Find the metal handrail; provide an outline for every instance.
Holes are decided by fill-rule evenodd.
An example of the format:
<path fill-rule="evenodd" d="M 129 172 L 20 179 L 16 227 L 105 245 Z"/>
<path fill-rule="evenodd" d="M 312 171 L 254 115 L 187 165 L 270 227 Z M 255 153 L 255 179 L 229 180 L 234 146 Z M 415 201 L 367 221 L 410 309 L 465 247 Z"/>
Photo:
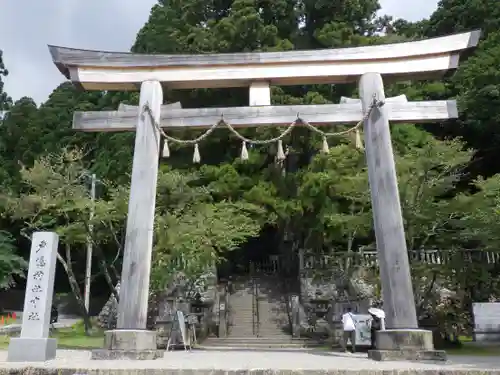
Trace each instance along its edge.
<path fill-rule="evenodd" d="M 253 330 L 253 334 L 258 337 L 259 337 L 260 324 L 259 307 L 258 286 L 257 281 L 255 277 L 253 277 L 252 280 L 252 314 Z"/>
<path fill-rule="evenodd" d="M 230 292 L 229 287 L 226 283 L 225 290 L 225 303 L 226 308 L 224 313 L 225 315 L 226 331 L 225 329 L 226 337 L 229 335 L 229 330 L 231 326 L 230 322 L 231 316 L 231 309 L 229 301 Z"/>
<path fill-rule="evenodd" d="M 254 336 L 259 336 L 259 328 L 260 324 L 259 317 L 259 311 L 258 290 L 257 281 L 255 273 L 255 264 L 251 261 L 249 265 L 250 269 L 251 282 L 252 294 L 252 332 Z"/>
<path fill-rule="evenodd" d="M 218 309 L 217 313 L 218 319 L 218 325 L 219 327 L 217 336 L 220 337 L 221 333 L 220 327 L 224 327 L 223 334 L 226 338 L 229 334 L 230 320 L 229 322 L 230 317 L 229 292 L 229 288 L 226 283 L 221 291 L 220 288 L 217 293 L 216 302 Z M 221 311 L 221 301 L 224 305 L 224 309 Z"/>

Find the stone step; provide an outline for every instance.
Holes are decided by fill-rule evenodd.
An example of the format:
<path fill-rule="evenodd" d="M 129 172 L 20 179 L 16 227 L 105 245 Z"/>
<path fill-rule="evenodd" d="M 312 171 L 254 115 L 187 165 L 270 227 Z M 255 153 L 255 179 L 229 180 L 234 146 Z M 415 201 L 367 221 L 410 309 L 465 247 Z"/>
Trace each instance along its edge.
<path fill-rule="evenodd" d="M 229 324 L 229 326 L 234 328 L 241 327 L 251 327 L 255 325 L 256 327 L 257 325 L 262 329 L 266 329 L 275 331 L 279 331 L 283 329 L 284 328 L 288 328 L 288 326 L 284 325 L 283 326 L 274 324 L 267 324 L 263 322 L 253 324 L 250 320 L 250 322 L 244 322 L 246 323 L 238 322 L 233 322 Z"/>
<path fill-rule="evenodd" d="M 258 328 L 262 331 L 277 332 L 281 332 L 284 330 L 280 327 L 267 325 L 260 324 Z M 240 329 L 247 330 L 254 326 L 253 324 L 234 324 L 228 326 L 232 329 Z"/>
<path fill-rule="evenodd" d="M 261 332 L 259 329 L 259 337 L 273 339 L 284 339 L 288 340 L 291 336 L 278 332 Z M 251 330 L 245 331 L 247 330 L 239 330 L 233 331 L 231 330 L 228 332 L 229 336 L 227 337 L 252 337 L 253 335 L 253 331 Z"/>
<path fill-rule="evenodd" d="M 272 322 L 257 322 L 253 323 L 252 321 L 245 321 L 247 322 L 239 321 L 234 321 L 234 320 L 228 324 L 230 325 L 228 326 L 235 327 L 245 327 L 249 326 L 251 327 L 254 325 L 259 325 L 262 329 L 279 330 L 280 330 L 289 326 L 285 325 L 279 325 Z"/>
<path fill-rule="evenodd" d="M 278 324 L 274 322 L 266 322 L 264 321 L 254 322 L 251 320 L 245 321 L 247 320 L 233 320 L 229 322 L 230 326 L 234 327 L 243 326 L 241 327 L 248 326 L 254 326 L 252 325 L 257 324 L 262 328 L 266 328 L 278 330 L 283 328 L 281 327 L 288 327 L 288 325 L 286 324 Z"/>
<path fill-rule="evenodd" d="M 250 309 L 248 310 L 231 310 L 232 316 L 246 316 L 254 314 L 252 313 L 254 312 Z M 275 318 L 281 315 L 280 313 L 271 311 L 259 311 L 259 316 L 273 317 Z"/>
<path fill-rule="evenodd" d="M 285 332 L 281 330 L 267 329 L 260 329 L 258 330 L 261 335 L 264 335 L 288 337 L 289 335 Z M 237 332 L 242 332 L 246 333 L 249 332 L 253 332 L 253 331 L 252 327 L 242 327 L 238 328 L 234 327 L 231 327 L 228 331 L 234 335 Z"/>
<path fill-rule="evenodd" d="M 261 333 L 259 330 L 259 338 L 266 339 L 272 339 L 289 341 L 291 336 L 283 335 L 282 335 L 278 333 Z M 229 331 L 227 338 L 228 337 L 254 337 L 253 331 L 249 330 L 251 331 Z"/>
<path fill-rule="evenodd" d="M 239 337 L 230 337 L 225 338 L 209 339 L 205 339 L 204 343 L 232 345 L 233 344 L 244 343 L 248 345 L 259 345 L 257 344 L 269 345 L 294 344 L 301 345 L 304 343 L 300 340 L 294 340 L 290 337 L 279 338 L 263 337 L 248 337 L 243 338 Z"/>
<path fill-rule="evenodd" d="M 201 349 L 214 350 L 215 348 L 232 349 L 254 349 L 258 350 L 269 349 L 290 349 L 294 348 L 299 349 L 310 346 L 307 342 L 299 340 L 271 340 L 263 338 L 257 338 L 251 339 L 247 337 L 242 338 L 224 339 L 207 339 L 198 347 Z"/>
<path fill-rule="evenodd" d="M 244 344 L 250 346 L 263 345 L 261 346 L 282 345 L 290 345 L 290 344 L 299 346 L 304 346 L 303 342 L 287 340 L 273 340 L 265 339 L 259 336 L 259 341 L 255 340 L 231 339 L 204 341 L 203 344 L 208 345 L 228 345 L 228 346 Z"/>
<path fill-rule="evenodd" d="M 311 350 L 318 350 L 311 346 L 284 345 L 274 346 L 254 346 L 241 344 L 237 345 L 228 346 L 220 345 L 222 346 L 214 345 L 206 345 L 202 344 L 196 347 L 196 349 L 202 351 L 228 352 L 233 351 L 254 351 L 259 352 L 264 351 L 269 352 L 286 350 L 287 351 L 293 351 L 302 352 Z"/>

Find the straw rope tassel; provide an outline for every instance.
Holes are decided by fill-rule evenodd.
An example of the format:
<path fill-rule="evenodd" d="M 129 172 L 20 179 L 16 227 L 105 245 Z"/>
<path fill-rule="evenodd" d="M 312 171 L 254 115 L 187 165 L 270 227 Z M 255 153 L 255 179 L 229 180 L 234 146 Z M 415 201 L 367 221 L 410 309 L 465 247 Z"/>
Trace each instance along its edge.
<path fill-rule="evenodd" d="M 280 138 L 277 142 L 277 159 L 281 161 L 285 160 L 286 158 L 283 148 L 282 140 Z"/>
<path fill-rule="evenodd" d="M 242 143 L 241 155 L 241 159 L 244 160 L 248 160 L 249 158 L 248 152 L 247 148 L 246 143 L 244 140 Z"/>
<path fill-rule="evenodd" d="M 199 149 L 198 143 L 195 143 L 194 147 L 193 162 L 194 163 L 200 163 L 201 159 Z"/>
<path fill-rule="evenodd" d="M 169 158 L 170 156 L 170 152 L 168 142 L 168 140 L 166 139 L 163 140 L 163 144 L 162 157 L 165 158 Z"/>
<path fill-rule="evenodd" d="M 363 142 L 361 136 L 360 130 L 357 128 L 355 131 L 355 147 L 360 150 L 364 150 L 364 147 Z"/>
<path fill-rule="evenodd" d="M 329 146 L 327 141 L 327 137 L 325 136 L 323 136 L 322 151 L 324 153 L 329 153 Z"/>

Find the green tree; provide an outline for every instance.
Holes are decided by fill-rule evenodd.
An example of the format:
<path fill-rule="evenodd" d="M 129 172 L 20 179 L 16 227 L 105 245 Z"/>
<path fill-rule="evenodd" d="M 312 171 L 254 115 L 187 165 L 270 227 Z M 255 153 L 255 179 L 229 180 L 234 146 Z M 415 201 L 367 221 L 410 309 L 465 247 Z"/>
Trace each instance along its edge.
<path fill-rule="evenodd" d="M 113 228 L 123 224 L 126 213 L 124 201 L 127 194 L 127 189 L 113 189 L 112 185 L 107 186 L 111 202 L 104 203 L 97 201 L 94 218 L 90 220 L 90 212 L 92 203 L 84 177 L 87 172 L 83 165 L 82 159 L 83 155 L 80 151 L 65 151 L 59 154 L 50 154 L 36 160 L 32 168 L 22 168 L 21 173 L 22 188 L 19 193 L 6 197 L 8 212 L 13 220 L 21 220 L 24 225 L 21 234 L 29 240 L 34 231 L 54 231 L 60 236 L 60 250 L 57 254 L 57 259 L 64 269 L 72 292 L 83 316 L 87 332 L 92 326 L 84 303 L 79 276 L 73 267 L 75 263 L 84 259 L 83 252 L 88 241 L 92 239 L 100 267 L 113 291 L 114 283 L 110 276 L 102 246 L 115 240 L 116 233 Z M 91 223 L 94 231 L 89 232 Z"/>
<path fill-rule="evenodd" d="M 223 260 L 228 252 L 237 248 L 250 238 L 258 236 L 264 220 L 265 212 L 262 208 L 247 202 L 213 201 L 210 194 L 210 187 L 193 185 L 200 176 L 196 174 L 181 174 L 175 171 L 160 172 L 158 187 L 157 206 L 157 214 L 155 226 L 155 242 L 153 259 L 152 284 L 153 290 L 159 292 L 168 288 L 174 279 L 181 273 L 187 281 L 192 283 Z"/>
<path fill-rule="evenodd" d="M 8 75 L 8 70 L 7 70 L 3 61 L 3 52 L 4 51 L 0 50 L 0 112 L 8 110 L 11 104 L 12 104 L 12 100 L 4 90 L 4 83 L 3 79 Z"/>
<path fill-rule="evenodd" d="M 4 90 L 4 79 L 8 74 L 8 70 L 7 70 L 3 61 L 3 53 L 0 49 L 0 133 L 3 131 L 4 123 L 7 116 L 7 111 L 9 110 L 12 103 L 12 100 Z M 5 186 L 10 179 L 9 173 L 6 166 L 9 162 L 9 158 L 5 155 L 4 151 L 6 147 L 6 142 L 4 138 L 0 136 L 0 178 L 1 184 Z"/>
<path fill-rule="evenodd" d="M 438 36 L 477 29 L 482 29 L 486 37 L 492 32 L 496 32 L 500 26 L 500 4 L 494 0 L 441 0 L 436 11 L 430 17 L 425 28 L 425 34 L 428 36 Z"/>
<path fill-rule="evenodd" d="M 482 167 L 480 171 L 485 175 L 491 175 L 498 171 L 496 160 L 496 153 L 500 140 L 500 134 L 497 128 L 497 124 L 500 117 L 500 112 L 498 108 L 500 101 L 500 75 L 497 68 L 500 63 L 500 33 L 492 33 L 482 42 L 474 56 L 470 57 L 454 77 L 454 83 L 459 92 L 458 101 L 460 113 L 460 120 L 458 124 L 458 132 L 462 134 L 468 144 L 478 150 L 476 158 Z"/>
<path fill-rule="evenodd" d="M 472 156 L 472 151 L 464 149 L 464 144 L 458 140 L 446 141 L 439 141 L 424 133 L 427 139 L 421 147 L 412 147 L 405 153 L 397 158 L 397 166 L 400 197 L 406 234 L 407 247 L 411 250 L 422 250 L 452 246 L 460 232 L 463 228 L 455 225 L 470 207 L 461 206 L 457 197 L 453 197 L 455 186 L 462 176 L 464 169 L 468 164 Z M 460 246 L 460 239 L 455 243 Z"/>
<path fill-rule="evenodd" d="M 479 175 L 489 176 L 499 172 L 494 151 L 497 146 L 498 135 L 493 125 L 498 111 L 495 105 L 495 87 L 497 80 L 494 73 L 497 67 L 499 18 L 500 10 L 500 3 L 493 0 L 443 0 L 439 2 L 437 10 L 421 26 L 423 37 L 434 37 L 478 29 L 482 29 L 482 36 L 477 50 L 471 58 L 463 57 L 468 61 L 462 63 L 457 73 L 452 80 L 446 83 L 448 89 L 442 93 L 449 97 L 459 96 L 459 103 L 460 117 L 459 121 L 453 121 L 442 127 L 435 133 L 441 136 L 457 136 L 463 138 L 467 144 L 477 150 L 474 159 L 468 170 L 472 179 Z"/>
<path fill-rule="evenodd" d="M 27 267 L 27 262 L 21 257 L 16 254 L 16 248 L 14 239 L 10 233 L 4 230 L 0 230 L 0 289 L 8 288 L 14 285 L 14 277 L 25 278 L 25 271 Z"/>

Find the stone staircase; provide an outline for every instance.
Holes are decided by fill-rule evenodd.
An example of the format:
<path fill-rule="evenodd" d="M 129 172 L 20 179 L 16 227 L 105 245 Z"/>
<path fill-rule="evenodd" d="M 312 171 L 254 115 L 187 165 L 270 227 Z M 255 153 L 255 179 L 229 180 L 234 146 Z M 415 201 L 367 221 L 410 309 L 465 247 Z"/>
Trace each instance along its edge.
<path fill-rule="evenodd" d="M 253 290 L 254 286 L 251 279 L 241 280 L 233 284 L 234 290 L 229 299 L 230 319 L 227 337 L 210 337 L 204 341 L 202 347 L 206 349 L 215 349 L 219 348 L 230 349 L 283 349 L 302 348 L 306 345 L 304 341 L 295 339 L 283 329 L 288 328 L 288 320 L 280 294 L 276 289 L 277 283 L 271 279 L 260 278 L 257 283 L 258 297 L 258 322 L 253 320 L 253 302 L 254 297 Z"/>

